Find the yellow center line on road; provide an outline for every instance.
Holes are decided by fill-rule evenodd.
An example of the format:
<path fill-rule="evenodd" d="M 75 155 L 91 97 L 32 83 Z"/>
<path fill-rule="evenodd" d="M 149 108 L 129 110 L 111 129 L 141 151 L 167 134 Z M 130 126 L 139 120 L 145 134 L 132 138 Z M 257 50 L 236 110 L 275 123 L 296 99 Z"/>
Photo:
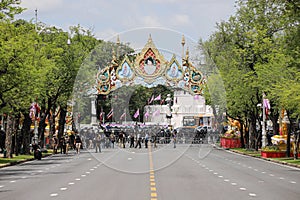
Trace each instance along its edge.
<path fill-rule="evenodd" d="M 150 177 L 149 175 L 150 183 L 150 200 L 158 200 L 157 196 L 157 192 L 155 180 L 154 168 L 153 165 L 152 150 L 151 145 L 148 145 L 149 161 L 150 172 L 149 170 Z"/>

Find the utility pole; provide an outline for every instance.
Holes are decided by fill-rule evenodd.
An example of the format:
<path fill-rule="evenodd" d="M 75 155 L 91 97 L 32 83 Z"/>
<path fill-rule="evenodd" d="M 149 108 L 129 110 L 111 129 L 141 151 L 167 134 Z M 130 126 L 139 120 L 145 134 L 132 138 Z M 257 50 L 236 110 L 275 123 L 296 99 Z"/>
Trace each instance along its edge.
<path fill-rule="evenodd" d="M 263 92 L 262 99 L 262 104 L 263 114 L 262 118 L 263 116 L 262 123 L 262 147 L 263 149 L 266 145 L 266 125 L 265 127 L 266 123 L 265 124 L 266 119 L 265 104 L 265 95 Z"/>
<path fill-rule="evenodd" d="M 39 10 L 35 9 L 35 30 L 37 33 L 37 17 L 38 11 Z"/>

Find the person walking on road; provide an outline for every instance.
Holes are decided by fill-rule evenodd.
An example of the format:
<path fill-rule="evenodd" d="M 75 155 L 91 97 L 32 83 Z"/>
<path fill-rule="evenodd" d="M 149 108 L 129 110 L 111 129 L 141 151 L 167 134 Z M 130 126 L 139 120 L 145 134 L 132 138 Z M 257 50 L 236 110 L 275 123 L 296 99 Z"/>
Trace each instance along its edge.
<path fill-rule="evenodd" d="M 149 136 L 148 133 L 146 133 L 145 138 L 145 148 L 149 148 L 148 147 Z"/>
<path fill-rule="evenodd" d="M 177 138 L 177 132 L 175 128 L 172 133 L 173 142 L 174 144 L 174 148 L 176 148 L 176 144 L 177 140 L 176 142 Z"/>
<path fill-rule="evenodd" d="M 137 139 L 135 148 L 137 148 L 138 145 L 140 149 L 141 147 L 141 134 L 139 133 L 138 132 L 137 136 L 136 140 Z"/>
<path fill-rule="evenodd" d="M 157 134 L 155 133 L 153 133 L 152 137 L 152 141 L 154 145 L 154 148 L 157 148 Z"/>
<path fill-rule="evenodd" d="M 66 134 L 65 141 L 65 146 L 66 144 L 65 149 L 65 154 L 68 155 L 68 151 L 70 146 L 70 137 L 67 135 Z"/>
<path fill-rule="evenodd" d="M 115 138 L 115 136 L 112 132 L 110 135 L 110 140 L 112 144 L 112 148 L 114 148 Z"/>
<path fill-rule="evenodd" d="M 96 153 L 98 153 L 98 149 L 101 154 L 101 136 L 102 135 L 98 134 L 95 139 L 95 145 Z"/>
<path fill-rule="evenodd" d="M 76 153 L 79 154 L 80 152 L 80 150 L 82 143 L 81 139 L 79 135 L 77 135 L 75 139 L 75 141 Z"/>
<path fill-rule="evenodd" d="M 135 140 L 134 135 L 132 132 L 130 135 L 130 148 L 133 148 L 134 146 L 134 138 Z"/>

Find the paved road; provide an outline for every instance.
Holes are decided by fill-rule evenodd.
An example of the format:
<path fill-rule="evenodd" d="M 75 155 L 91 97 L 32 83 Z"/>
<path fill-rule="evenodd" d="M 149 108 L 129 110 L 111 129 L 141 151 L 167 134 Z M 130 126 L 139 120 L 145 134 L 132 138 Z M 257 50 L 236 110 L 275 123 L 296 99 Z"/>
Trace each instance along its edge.
<path fill-rule="evenodd" d="M 300 170 L 295 168 L 280 165 L 257 159 L 236 154 L 222 150 L 215 149 L 207 145 L 182 145 L 175 148 L 171 145 L 159 146 L 158 148 L 126 149 L 117 148 L 113 149 L 105 149 L 100 153 L 84 151 L 77 155 L 73 152 L 68 155 L 56 155 L 37 161 L 32 161 L 18 165 L 0 169 L 0 200 L 25 200 L 70 199 L 74 200 L 78 199 L 125 200 L 166 200 L 231 199 L 235 200 L 248 199 L 274 200 L 279 199 L 300 200 Z"/>

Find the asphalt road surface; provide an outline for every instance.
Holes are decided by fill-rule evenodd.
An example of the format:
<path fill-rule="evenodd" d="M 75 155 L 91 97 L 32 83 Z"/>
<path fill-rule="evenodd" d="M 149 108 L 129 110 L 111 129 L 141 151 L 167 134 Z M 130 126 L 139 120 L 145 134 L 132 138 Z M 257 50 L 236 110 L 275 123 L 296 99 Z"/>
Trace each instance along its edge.
<path fill-rule="evenodd" d="M 180 144 L 175 148 L 171 145 L 160 145 L 156 148 L 131 149 L 127 148 L 102 149 L 102 153 L 96 153 L 92 150 L 86 150 L 77 155 L 73 150 L 69 155 L 59 154 L 44 158 L 40 161 L 36 160 L 0 169 L 0 200 L 59 200 L 91 200 L 97 199 L 106 200 L 188 200 L 211 199 L 216 200 L 225 199 L 238 200 L 249 199 L 272 200 L 280 199 L 300 200 L 300 169 L 276 164 L 262 160 L 240 155 L 216 148 L 206 144 L 200 145 L 194 145 Z"/>

